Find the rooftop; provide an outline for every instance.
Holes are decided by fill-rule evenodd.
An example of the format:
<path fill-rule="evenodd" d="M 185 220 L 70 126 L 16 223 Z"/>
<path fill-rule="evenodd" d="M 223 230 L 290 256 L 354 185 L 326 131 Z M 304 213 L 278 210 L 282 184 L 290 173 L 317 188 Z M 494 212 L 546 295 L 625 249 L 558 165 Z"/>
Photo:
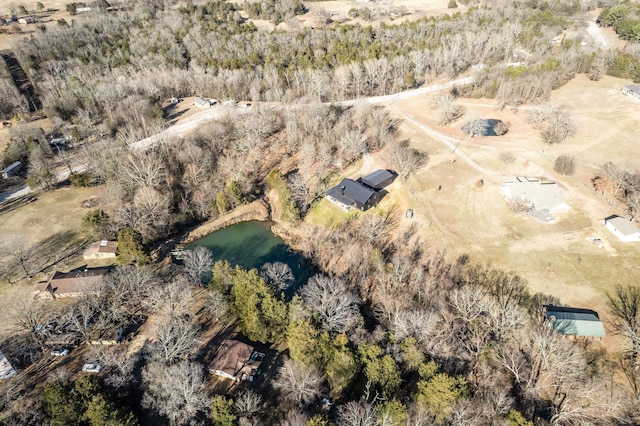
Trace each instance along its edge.
<path fill-rule="evenodd" d="M 340 184 L 332 188 L 328 192 L 329 195 L 342 203 L 346 205 L 350 205 L 354 202 L 365 204 L 371 197 L 374 193 L 374 190 L 362 184 L 347 178 L 344 178 L 340 183 Z"/>
<path fill-rule="evenodd" d="M 253 368 L 257 368 L 261 362 L 257 357 L 252 357 L 255 352 L 252 346 L 236 340 L 224 340 L 219 347 L 215 357 L 210 366 L 210 370 L 225 372 L 231 376 L 236 377 L 240 377 L 243 372 L 249 372 Z"/>
<path fill-rule="evenodd" d="M 547 209 L 551 210 L 560 208 L 565 206 L 568 209 L 560 193 L 559 188 L 555 182 L 542 182 L 541 180 L 524 177 L 516 177 L 515 181 L 510 182 L 506 182 L 502 185 L 503 191 L 512 200 L 520 197 L 525 198 L 534 203 L 537 209 Z"/>
<path fill-rule="evenodd" d="M 564 307 L 550 305 L 546 306 L 545 316 L 550 323 L 553 330 L 560 334 L 591 337 L 604 337 L 606 334 L 602 323 L 596 311 L 588 309 Z"/>
<path fill-rule="evenodd" d="M 386 187 L 389 184 L 395 179 L 396 175 L 389 170 L 379 169 L 361 179 L 362 183 L 372 188 L 379 189 Z"/>
<path fill-rule="evenodd" d="M 640 229 L 631 222 L 624 218 L 620 217 L 616 215 L 614 215 L 605 219 L 605 223 L 610 223 L 622 234 L 626 236 L 635 234 L 640 233 Z"/>

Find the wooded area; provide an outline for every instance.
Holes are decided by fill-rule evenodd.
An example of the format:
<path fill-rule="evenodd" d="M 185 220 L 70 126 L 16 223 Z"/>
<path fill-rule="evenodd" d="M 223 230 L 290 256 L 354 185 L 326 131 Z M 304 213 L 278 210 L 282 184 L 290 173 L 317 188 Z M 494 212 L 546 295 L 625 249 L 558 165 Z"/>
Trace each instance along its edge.
<path fill-rule="evenodd" d="M 553 332 L 544 320 L 543 305 L 562 303 L 547 295 L 531 293 L 521 276 L 462 256 L 452 262 L 422 239 L 414 227 L 399 228 L 401 212 L 391 207 L 360 215 L 347 214 L 320 226 L 304 220 L 344 169 L 369 154 L 386 148 L 391 167 L 406 181 L 430 156 L 399 136 L 398 123 L 382 108 L 368 104 L 340 105 L 338 101 L 395 93 L 440 78 L 451 78 L 473 70 L 473 83 L 435 98 L 444 125 L 465 113 L 455 102 L 459 95 L 496 98 L 503 107 L 543 99 L 577 73 L 587 73 L 594 79 L 605 73 L 640 79 L 639 51 L 604 51 L 571 39 L 553 40 L 590 8 L 578 1 L 556 2 L 519 1 L 469 8 L 466 12 L 378 27 L 332 24 L 312 29 L 261 31 L 240 13 L 244 9 L 249 17 L 288 23 L 305 8 L 294 0 L 267 0 L 244 5 L 222 1 L 169 7 L 169 1 L 135 1 L 129 9 L 94 14 L 35 33 L 14 50 L 54 126 L 50 133 L 28 122 L 29 104 L 13 84 L 4 63 L 0 64 L 1 118 L 16 120 L 2 162 L 28 164 L 28 186 L 48 189 L 56 184 L 55 166 L 69 168 L 72 186 L 104 185 L 100 201 L 82 218 L 82 229 L 91 240 L 117 239 L 118 263 L 98 286 L 69 301 L 15 303 L 11 336 L 0 342 L 2 351 L 22 373 L 2 386 L 0 425 L 80 425 L 191 424 L 320 426 L 640 424 L 640 295 L 635 287 L 616 287 L 607 295 L 614 328 L 628 350 L 613 357 L 595 341 L 572 341 Z M 225 262 L 213 263 L 206 248 L 187 251 L 181 264 L 156 259 L 168 237 L 258 198 L 269 200 L 273 218 L 292 229 L 290 241 L 315 267 L 313 277 L 296 289 L 292 270 L 283 263 L 268 263 L 249 271 Z M 169 121 L 165 99 L 195 96 L 258 102 L 244 113 L 229 112 L 183 137 L 171 137 L 140 150 L 130 145 L 165 129 Z M 208 364 L 221 337 L 238 336 L 271 353 L 258 380 L 240 384 L 229 394 L 216 394 L 212 388 Z M 50 266 L 36 257 L 37 249 L 19 234 L 3 237 L 0 255 L 10 260 L 0 272 L 9 283 L 30 279 Z M 626 204 L 631 215 L 638 215 L 639 176 L 607 162 L 593 184 Z M 539 107 L 527 113 L 546 145 L 560 143 L 577 128 L 566 109 Z M 103 372 L 75 374 L 79 366 L 56 367 L 48 359 L 53 340 L 63 336 L 77 343 L 78 359 L 102 365 Z M 152 328 L 154 337 L 138 345 L 105 343 L 144 327 Z M 75 147 L 62 149 L 48 142 L 52 135 L 69 135 Z M 561 174 L 573 174 L 574 158 L 566 156 L 555 164 Z M 614 6 L 600 17 L 607 25 L 617 11 Z M 499 159 L 505 165 L 516 160 L 511 153 Z"/>

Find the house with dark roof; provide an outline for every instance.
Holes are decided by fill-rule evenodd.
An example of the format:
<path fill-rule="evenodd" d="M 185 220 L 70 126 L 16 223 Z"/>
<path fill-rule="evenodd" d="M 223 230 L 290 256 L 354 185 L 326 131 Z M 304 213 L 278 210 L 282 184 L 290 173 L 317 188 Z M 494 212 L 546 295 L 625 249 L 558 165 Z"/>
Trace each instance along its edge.
<path fill-rule="evenodd" d="M 640 86 L 636 85 L 628 85 L 626 86 L 625 86 L 621 89 L 622 93 L 623 93 L 637 100 L 640 100 Z"/>
<path fill-rule="evenodd" d="M 616 215 L 612 215 L 604 219 L 605 227 L 608 229 L 619 239 L 623 242 L 640 242 L 640 229 L 633 223 L 626 219 Z"/>
<path fill-rule="evenodd" d="M 383 169 L 379 169 L 368 175 L 360 179 L 362 183 L 371 188 L 377 190 L 382 189 L 393 183 L 397 175 L 391 171 Z"/>
<path fill-rule="evenodd" d="M 330 189 L 326 194 L 326 198 L 343 209 L 347 210 L 354 208 L 364 211 L 377 206 L 388 192 L 383 189 L 394 181 L 397 175 L 392 171 L 380 169 L 364 177 L 355 180 L 345 178 L 336 186 Z"/>
<path fill-rule="evenodd" d="M 54 299 L 69 297 L 78 297 L 93 289 L 97 288 L 101 283 L 105 276 L 109 271 L 109 267 L 91 268 L 81 267 L 65 273 L 58 271 L 53 272 L 49 277 L 47 281 L 36 284 L 34 293 L 35 297 Z"/>
<path fill-rule="evenodd" d="M 236 340 L 223 340 L 216 353 L 216 355 L 209 368 L 209 372 L 222 377 L 237 381 L 253 381 L 261 364 L 265 354 L 255 351 L 252 346 Z"/>
<path fill-rule="evenodd" d="M 376 190 L 367 186 L 362 183 L 344 177 L 340 184 L 328 190 L 326 197 L 333 203 L 346 210 L 354 207 L 360 210 L 364 211 L 376 206 L 382 199 L 386 195 L 386 191 Z"/>
<path fill-rule="evenodd" d="M 574 338 L 580 337 L 585 338 L 600 338 L 605 337 L 606 333 L 597 312 L 589 309 L 563 307 L 551 305 L 545 305 L 545 317 L 549 325 L 554 332 L 563 335 Z"/>

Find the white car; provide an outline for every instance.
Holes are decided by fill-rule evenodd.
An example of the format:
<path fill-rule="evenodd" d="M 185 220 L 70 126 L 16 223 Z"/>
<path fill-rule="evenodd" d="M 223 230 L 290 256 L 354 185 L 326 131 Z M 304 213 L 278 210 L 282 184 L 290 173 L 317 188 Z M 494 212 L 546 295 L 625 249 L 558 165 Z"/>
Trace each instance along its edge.
<path fill-rule="evenodd" d="M 69 350 L 67 349 L 64 349 L 60 350 L 55 350 L 51 352 L 51 356 L 66 356 L 69 354 Z"/>
<path fill-rule="evenodd" d="M 83 365 L 82 371 L 87 372 L 94 373 L 98 373 L 102 370 L 102 366 L 98 364 L 94 364 L 88 363 Z"/>

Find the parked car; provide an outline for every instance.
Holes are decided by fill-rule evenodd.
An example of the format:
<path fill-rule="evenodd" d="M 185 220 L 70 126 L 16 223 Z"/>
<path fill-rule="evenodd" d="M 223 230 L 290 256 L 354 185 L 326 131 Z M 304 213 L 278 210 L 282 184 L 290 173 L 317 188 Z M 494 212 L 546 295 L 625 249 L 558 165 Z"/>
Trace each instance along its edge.
<path fill-rule="evenodd" d="M 98 364 L 94 364 L 88 363 L 83 365 L 82 371 L 87 372 L 94 373 L 98 373 L 102 370 L 102 366 Z"/>
<path fill-rule="evenodd" d="M 67 349 L 63 349 L 59 350 L 55 350 L 51 352 L 51 356 L 66 356 L 69 354 L 69 350 Z"/>
<path fill-rule="evenodd" d="M 8 379 L 13 377 L 16 375 L 16 371 L 12 368 L 11 369 L 4 372 L 0 377 L 3 379 Z"/>

